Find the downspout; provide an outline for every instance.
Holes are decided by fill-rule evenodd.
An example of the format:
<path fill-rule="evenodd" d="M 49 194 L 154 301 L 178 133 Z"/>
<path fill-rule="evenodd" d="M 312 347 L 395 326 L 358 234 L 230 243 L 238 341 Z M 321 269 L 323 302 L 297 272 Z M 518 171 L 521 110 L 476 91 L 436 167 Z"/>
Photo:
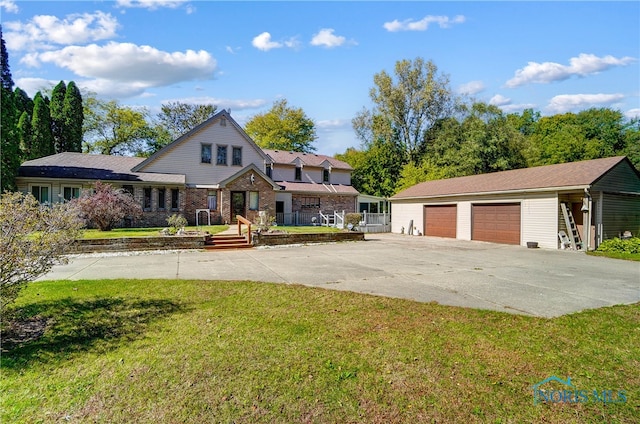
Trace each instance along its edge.
<path fill-rule="evenodd" d="M 592 203 L 592 199 L 588 188 L 585 188 L 584 191 L 585 196 L 583 199 L 583 205 L 581 209 L 583 212 L 583 225 L 585 237 L 585 249 L 587 252 L 590 248 L 591 236 L 591 225 Z"/>

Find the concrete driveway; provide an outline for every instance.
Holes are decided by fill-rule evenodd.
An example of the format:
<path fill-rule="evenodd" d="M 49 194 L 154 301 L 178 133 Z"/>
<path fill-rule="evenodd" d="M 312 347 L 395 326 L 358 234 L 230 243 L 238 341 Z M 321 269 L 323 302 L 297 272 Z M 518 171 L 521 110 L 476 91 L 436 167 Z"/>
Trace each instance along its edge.
<path fill-rule="evenodd" d="M 58 266 L 41 279 L 165 278 L 243 280 L 282 283 L 295 283 L 337 290 L 343 290 L 457 306 L 486 309 L 537 316 L 552 317 L 587 309 L 613 305 L 640 302 L 640 263 L 589 256 L 580 252 L 548 250 L 487 243 L 392 234 L 369 234 L 364 242 L 357 242 L 224 251 L 185 251 L 82 255 L 73 257 L 69 264 Z"/>

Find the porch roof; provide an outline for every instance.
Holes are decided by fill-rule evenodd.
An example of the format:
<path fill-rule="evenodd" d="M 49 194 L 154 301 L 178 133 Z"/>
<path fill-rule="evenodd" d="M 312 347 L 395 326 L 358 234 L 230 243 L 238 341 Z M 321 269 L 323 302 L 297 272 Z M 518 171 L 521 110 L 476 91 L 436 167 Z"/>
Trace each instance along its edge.
<path fill-rule="evenodd" d="M 325 194 L 335 194 L 357 196 L 359 193 L 354 187 L 340 184 L 327 184 L 309 183 L 297 182 L 277 181 L 276 183 L 285 191 L 302 193 Z"/>

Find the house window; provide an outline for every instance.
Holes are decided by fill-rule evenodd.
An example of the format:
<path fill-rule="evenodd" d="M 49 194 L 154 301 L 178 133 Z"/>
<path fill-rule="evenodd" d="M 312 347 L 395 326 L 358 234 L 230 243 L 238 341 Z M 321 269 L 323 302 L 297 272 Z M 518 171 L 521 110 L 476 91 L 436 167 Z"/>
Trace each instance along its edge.
<path fill-rule="evenodd" d="M 50 201 L 50 187 L 48 186 L 32 186 L 31 189 L 31 194 L 41 203 L 49 203 Z"/>
<path fill-rule="evenodd" d="M 171 192 L 171 209 L 174 210 L 178 210 L 179 208 L 179 189 L 172 189 Z"/>
<path fill-rule="evenodd" d="M 249 210 L 258 210 L 259 206 L 259 193 L 255 191 L 251 191 L 250 193 L 249 191 Z"/>
<path fill-rule="evenodd" d="M 330 179 L 330 170 L 328 169 L 324 169 L 323 172 L 323 182 L 328 183 L 329 183 Z"/>
<path fill-rule="evenodd" d="M 150 188 L 144 188 L 143 204 L 143 208 L 146 210 L 150 210 L 151 208 L 151 197 L 152 189 Z"/>
<path fill-rule="evenodd" d="M 201 163 L 211 163 L 212 153 L 212 148 L 211 144 L 201 144 Z"/>
<path fill-rule="evenodd" d="M 220 125 L 224 127 L 225 127 L 227 122 L 226 119 L 227 118 L 222 117 L 220 121 Z"/>
<path fill-rule="evenodd" d="M 80 188 L 78 187 L 63 187 L 63 197 L 65 201 L 69 201 L 73 199 L 81 197 L 80 196 Z"/>
<path fill-rule="evenodd" d="M 272 178 L 272 164 L 267 164 L 266 167 L 266 173 L 267 177 Z"/>
<path fill-rule="evenodd" d="M 302 168 L 300 167 L 296 167 L 295 170 L 295 180 L 297 181 L 301 181 L 302 179 Z"/>
<path fill-rule="evenodd" d="M 232 165 L 235 166 L 242 166 L 242 148 L 240 147 L 233 147 L 232 150 Z"/>
<path fill-rule="evenodd" d="M 134 195 L 134 190 L 133 185 L 123 185 L 122 188 L 124 191 L 128 193 L 132 196 Z"/>
<path fill-rule="evenodd" d="M 301 200 L 301 208 L 309 209 L 314 208 L 319 209 L 320 207 L 320 198 L 318 197 L 302 197 Z"/>
<path fill-rule="evenodd" d="M 218 145 L 217 148 L 217 165 L 227 165 L 227 146 L 222 146 Z"/>
<path fill-rule="evenodd" d="M 164 210 L 166 205 L 166 190 L 165 188 L 162 188 L 158 189 L 158 209 L 160 210 Z"/>
<path fill-rule="evenodd" d="M 208 209 L 213 210 L 217 210 L 217 192 L 215 191 L 209 191 L 207 197 L 207 205 Z"/>

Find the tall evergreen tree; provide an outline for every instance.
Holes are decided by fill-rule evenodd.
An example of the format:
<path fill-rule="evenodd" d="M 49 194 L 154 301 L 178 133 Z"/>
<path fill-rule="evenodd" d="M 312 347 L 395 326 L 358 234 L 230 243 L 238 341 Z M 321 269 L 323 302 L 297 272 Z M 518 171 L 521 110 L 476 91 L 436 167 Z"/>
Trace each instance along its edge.
<path fill-rule="evenodd" d="M 16 87 L 14 91 L 14 102 L 16 110 L 16 116 L 18 120 L 23 112 L 27 112 L 30 118 L 32 116 L 34 103 L 27 93 L 19 87 Z"/>
<path fill-rule="evenodd" d="M 26 159 L 30 157 L 30 153 L 32 148 L 33 138 L 33 133 L 32 128 L 31 117 L 27 111 L 24 111 L 20 117 L 18 122 L 17 129 L 19 144 L 20 157 Z"/>
<path fill-rule="evenodd" d="M 33 138 L 31 150 L 28 159 L 34 159 L 50 155 L 55 153 L 52 130 L 51 125 L 50 110 L 47 99 L 40 91 L 34 97 L 34 109 L 32 119 Z"/>
<path fill-rule="evenodd" d="M 65 131 L 64 134 L 66 142 L 66 151 L 77 152 L 82 152 L 83 128 L 84 119 L 83 106 L 83 102 L 81 93 L 74 81 L 70 81 L 66 89 L 63 108 L 64 124 Z"/>
<path fill-rule="evenodd" d="M 66 151 L 66 143 L 67 143 L 65 131 L 65 117 L 63 111 L 65 95 L 67 88 L 65 82 L 61 81 L 53 88 L 51 95 L 50 107 L 51 129 L 55 152 L 58 153 Z"/>
<path fill-rule="evenodd" d="M 0 192 L 16 189 L 15 179 L 20 164 L 18 142 L 16 127 L 17 118 L 13 98 L 13 83 L 8 60 L 8 54 L 2 34 L 2 29 L 0 25 L 0 62 L 1 60 L 0 106 Z"/>
<path fill-rule="evenodd" d="M 2 35 L 2 28 L 0 25 L 0 47 L 1 75 L 0 73 L 2 87 L 12 93 L 14 84 L 10 70 L 8 58 L 8 54 L 3 36 Z"/>

